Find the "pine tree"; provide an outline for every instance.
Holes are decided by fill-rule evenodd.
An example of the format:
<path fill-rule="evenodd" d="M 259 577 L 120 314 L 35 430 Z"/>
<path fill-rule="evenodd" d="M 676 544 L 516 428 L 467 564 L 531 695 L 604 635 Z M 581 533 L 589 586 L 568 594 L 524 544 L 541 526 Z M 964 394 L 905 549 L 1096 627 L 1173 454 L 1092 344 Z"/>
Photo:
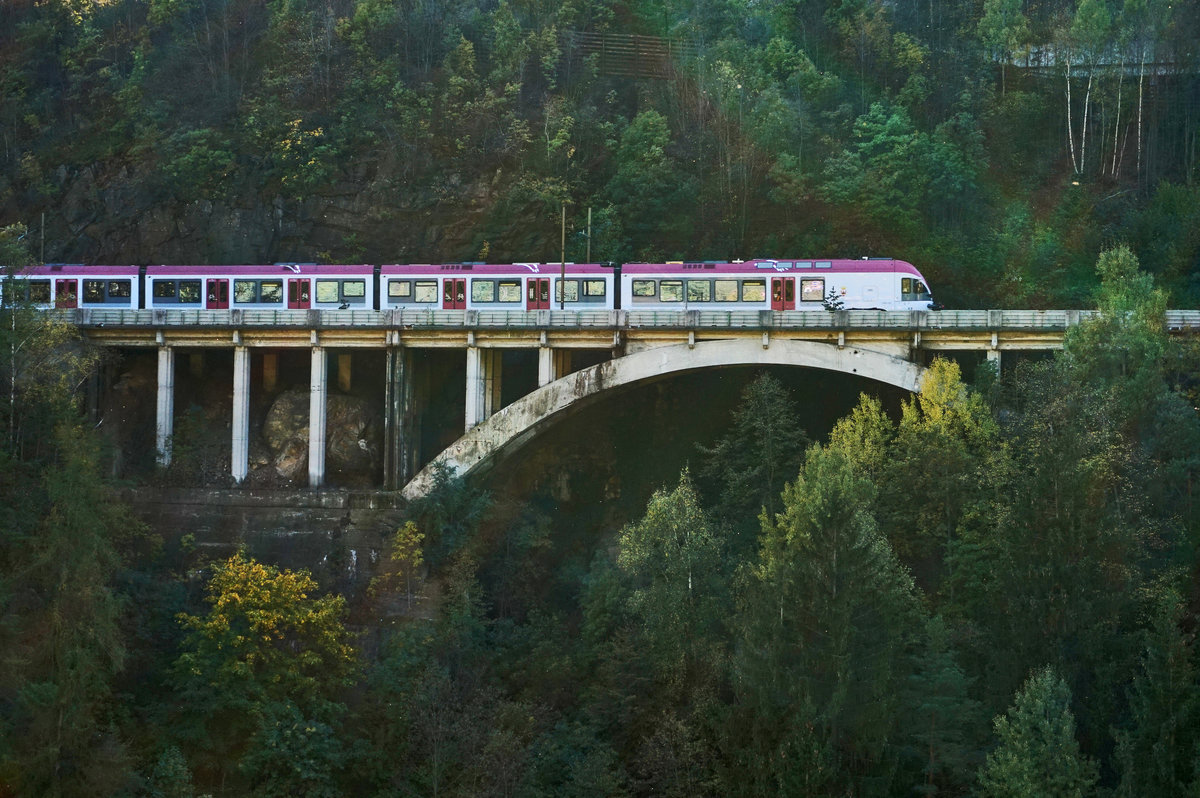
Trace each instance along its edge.
<path fill-rule="evenodd" d="M 1071 696 L 1066 684 L 1050 666 L 1035 672 L 1023 687 L 1006 715 L 996 717 L 994 724 L 999 746 L 989 754 L 979 776 L 981 798 L 1079 798 L 1093 793 L 1098 779 L 1096 762 L 1081 754 L 1075 735 L 1075 720 L 1070 708 Z"/>

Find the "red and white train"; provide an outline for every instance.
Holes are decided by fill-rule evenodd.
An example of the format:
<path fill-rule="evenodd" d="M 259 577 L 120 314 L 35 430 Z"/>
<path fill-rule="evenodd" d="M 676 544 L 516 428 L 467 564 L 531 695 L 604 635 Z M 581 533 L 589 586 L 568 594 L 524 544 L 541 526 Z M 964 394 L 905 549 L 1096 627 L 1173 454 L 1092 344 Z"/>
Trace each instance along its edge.
<path fill-rule="evenodd" d="M 233 266 L 127 266 L 49 265 L 32 267 L 4 280 L 3 289 L 40 307 L 108 309 L 323 309 L 349 310 L 430 309 L 463 310 L 826 310 L 831 309 L 938 310 L 924 277 L 912 264 L 897 259 L 757 260 L 742 261 L 602 264 L 502 264 L 324 265 L 300 263 Z"/>

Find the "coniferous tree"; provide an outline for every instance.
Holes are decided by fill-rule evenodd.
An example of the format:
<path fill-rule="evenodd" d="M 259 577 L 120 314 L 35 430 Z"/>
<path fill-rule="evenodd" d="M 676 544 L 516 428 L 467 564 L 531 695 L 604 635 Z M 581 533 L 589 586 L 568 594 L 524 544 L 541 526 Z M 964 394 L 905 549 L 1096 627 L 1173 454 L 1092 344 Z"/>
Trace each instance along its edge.
<path fill-rule="evenodd" d="M 732 415 L 729 431 L 710 447 L 698 447 L 705 458 L 699 472 L 701 476 L 712 479 L 719 484 L 718 512 L 736 524 L 745 525 L 764 510 L 770 518 L 778 508 L 779 496 L 785 483 L 795 477 L 804 462 L 804 452 L 810 441 L 805 430 L 797 421 L 802 417 L 785 387 L 768 373 L 763 373 L 746 386 Z"/>
<path fill-rule="evenodd" d="M 839 451 L 811 448 L 799 477 L 784 489 L 782 512 L 763 524 L 760 553 L 739 619 L 741 629 L 734 674 L 739 706 L 729 732 L 738 756 L 748 763 L 750 781 L 764 794 L 800 779 L 813 788 L 821 784 L 852 791 L 881 789 L 895 775 L 901 687 L 908 675 L 922 618 L 913 582 L 877 530 L 872 516 L 873 488 Z"/>
<path fill-rule="evenodd" d="M 985 798 L 1080 798 L 1092 794 L 1098 779 L 1096 763 L 1081 754 L 1075 735 L 1075 721 L 1070 708 L 1071 696 L 1065 682 L 1048 666 L 1031 675 L 1006 715 L 997 717 L 994 722 L 998 745 L 989 755 L 979 775 L 980 793 Z"/>

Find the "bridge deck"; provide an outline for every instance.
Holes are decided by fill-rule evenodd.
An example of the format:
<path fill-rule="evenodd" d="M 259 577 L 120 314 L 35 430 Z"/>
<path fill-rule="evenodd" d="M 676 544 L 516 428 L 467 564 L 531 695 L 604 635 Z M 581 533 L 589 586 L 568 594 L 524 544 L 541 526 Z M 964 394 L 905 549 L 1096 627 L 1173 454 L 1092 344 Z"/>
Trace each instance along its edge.
<path fill-rule="evenodd" d="M 1059 347 L 1066 330 L 1096 313 L 1077 310 L 946 310 L 935 312 L 838 311 L 834 312 L 784 311 L 519 311 L 403 310 L 375 311 L 339 310 L 130 310 L 78 309 L 53 311 L 81 328 L 95 342 L 111 346 L 307 346 L 317 343 L 337 347 L 382 347 L 400 345 L 431 347 L 499 347 L 550 346 L 606 349 L 621 341 L 648 345 L 764 334 L 788 338 L 844 343 L 848 340 L 904 339 L 924 349 L 1042 349 Z M 1200 309 L 1167 312 L 1165 324 L 1173 332 L 1200 331 Z"/>

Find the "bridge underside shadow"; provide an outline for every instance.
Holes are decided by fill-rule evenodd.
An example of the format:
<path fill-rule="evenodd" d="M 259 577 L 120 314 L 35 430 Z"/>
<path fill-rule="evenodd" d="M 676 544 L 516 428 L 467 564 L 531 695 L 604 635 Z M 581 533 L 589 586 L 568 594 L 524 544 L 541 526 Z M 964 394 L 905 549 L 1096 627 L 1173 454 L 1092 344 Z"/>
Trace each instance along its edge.
<path fill-rule="evenodd" d="M 461 477 L 483 472 L 502 454 L 511 454 L 552 424 L 605 398 L 616 389 L 696 370 L 743 366 L 794 366 L 835 371 L 877 380 L 915 393 L 926 369 L 905 359 L 873 351 L 808 341 L 776 340 L 765 346 L 755 339 L 730 339 L 656 348 L 614 359 L 563 377 L 523 397 L 480 423 L 442 452 L 405 486 L 402 494 L 410 500 L 423 496 L 433 487 L 435 475 L 440 468 Z"/>

